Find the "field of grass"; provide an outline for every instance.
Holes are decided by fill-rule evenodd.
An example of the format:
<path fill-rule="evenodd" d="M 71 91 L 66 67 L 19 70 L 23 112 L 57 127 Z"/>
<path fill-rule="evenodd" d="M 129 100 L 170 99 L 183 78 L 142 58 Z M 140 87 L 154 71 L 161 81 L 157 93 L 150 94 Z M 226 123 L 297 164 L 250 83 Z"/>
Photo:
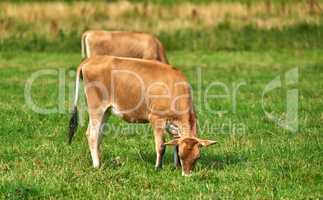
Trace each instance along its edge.
<path fill-rule="evenodd" d="M 278 3 L 279 1 L 251 1 L 250 5 L 243 1 L 216 1 L 205 4 L 192 3 L 186 0 L 178 4 L 165 5 L 123 1 L 104 2 L 98 1 L 94 3 L 84 2 L 74 2 L 14 3 L 0 2 L 0 51 L 6 51 L 16 49 L 44 51 L 78 51 L 81 34 L 88 29 L 123 30 L 146 32 L 153 33 L 160 37 L 167 50 L 251 50 L 285 48 L 315 48 L 322 47 L 323 41 L 323 27 L 322 23 L 323 9 L 323 1 L 317 1 L 317 5 L 312 7 L 305 1 L 283 1 L 286 3 Z"/>
<path fill-rule="evenodd" d="M 323 1 L 298 0 L 201 0 L 152 0 L 79 2 L 80 1 L 15 0 L 13 1 L 0 1 L 0 199 L 158 199 L 323 199 L 323 109 L 322 105 L 323 91 Z M 191 178 L 181 177 L 181 171 L 172 166 L 172 149 L 168 147 L 165 157 L 163 170 L 154 171 L 155 151 L 152 131 L 148 124 L 128 124 L 115 117 L 108 119 L 102 145 L 102 167 L 98 170 L 93 169 L 85 135 L 88 117 L 86 111 L 84 93 L 79 103 L 81 125 L 71 146 L 67 145 L 67 130 L 74 93 L 75 69 L 81 60 L 80 49 L 80 35 L 89 29 L 145 31 L 156 34 L 166 47 L 169 61 L 186 75 L 193 88 L 194 100 L 198 116 L 200 137 L 217 140 L 218 144 L 202 149 L 201 157 Z M 266 116 L 265 111 L 270 112 L 281 122 L 287 115 L 287 95 L 296 88 L 298 92 L 298 130 L 294 132 L 284 129 Z M 59 108 L 59 112 L 44 114 L 34 112 L 25 99 L 26 83 L 35 75 L 42 72 L 51 74 L 38 77 L 32 85 L 31 96 L 35 104 L 43 108 Z M 277 77 L 283 86 L 267 93 L 262 101 L 262 94 L 266 86 Z M 292 69 L 299 73 L 295 83 L 289 84 L 287 74 Z M 206 91 L 210 95 L 204 99 Z"/>
<path fill-rule="evenodd" d="M 92 168 L 85 135 L 85 124 L 79 129 L 71 146 L 67 146 L 66 137 L 71 99 L 67 97 L 74 83 L 74 78 L 69 75 L 80 62 L 80 52 L 68 53 L 27 52 L 13 51 L 0 53 L 0 122 L 0 136 L 1 140 L 0 153 L 0 199 L 26 199 L 30 198 L 53 199 L 93 199 L 122 198 L 149 199 L 153 198 L 202 199 L 319 199 L 323 197 L 322 167 L 323 157 L 322 137 L 323 109 L 321 104 L 323 96 L 323 49 L 295 50 L 281 50 L 272 51 L 200 51 L 196 52 L 182 51 L 172 51 L 168 52 L 170 62 L 183 71 L 187 75 L 195 93 L 195 104 L 197 108 L 201 137 L 218 140 L 218 144 L 202 150 L 201 158 L 192 177 L 186 178 L 181 176 L 181 172 L 173 167 L 171 148 L 166 151 L 163 171 L 154 171 L 155 152 L 152 132 L 148 125 L 129 125 L 114 117 L 109 119 L 102 146 L 103 154 L 103 165 L 98 171 Z M 293 68 L 299 68 L 299 81 L 295 88 L 299 89 L 299 130 L 295 133 L 285 130 L 267 118 L 261 106 L 261 95 L 264 88 L 271 80 Z M 26 81 L 33 73 L 43 69 L 60 70 L 66 75 L 66 95 L 63 101 L 64 112 L 45 115 L 32 112 L 25 102 L 24 91 Z M 199 101 L 198 92 L 205 92 L 207 85 L 213 82 L 225 83 L 232 92 L 232 84 L 244 82 L 237 96 L 236 110 L 232 111 L 233 103 L 227 99 L 215 99 L 208 101 L 211 107 L 218 110 L 229 110 L 223 114 L 208 112 L 203 102 Z M 53 74 L 36 79 L 32 88 L 32 96 L 36 104 L 48 108 L 57 106 L 59 78 Z M 265 97 L 266 109 L 273 111 L 276 115 L 283 114 L 285 109 L 286 87 L 269 92 Z M 214 93 L 223 94 L 222 88 L 214 88 Z M 201 74 L 203 82 L 200 86 L 197 74 Z M 237 132 L 236 126 L 243 127 Z"/>

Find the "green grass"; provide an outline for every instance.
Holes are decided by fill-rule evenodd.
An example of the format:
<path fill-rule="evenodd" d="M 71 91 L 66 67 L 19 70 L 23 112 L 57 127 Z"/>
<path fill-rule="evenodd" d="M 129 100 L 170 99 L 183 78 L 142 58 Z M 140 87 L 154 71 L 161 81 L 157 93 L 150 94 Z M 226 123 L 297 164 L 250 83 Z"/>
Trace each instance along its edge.
<path fill-rule="evenodd" d="M 159 36 L 168 49 L 173 50 L 197 50 L 206 49 L 211 50 L 250 51 L 285 49 L 303 49 L 322 48 L 323 42 L 317 42 L 323 39 L 323 25 L 298 24 L 298 25 L 281 29 L 275 29 L 265 30 L 250 26 L 245 27 L 240 30 L 235 30 L 229 22 L 224 22 L 216 27 L 207 29 L 199 30 L 183 29 L 176 31 L 173 33 L 160 33 Z"/>
<path fill-rule="evenodd" d="M 206 28 L 199 30 L 193 30 L 188 28 L 170 32 L 161 32 L 158 35 L 168 51 L 179 50 L 192 50 L 197 51 L 205 49 L 211 50 L 250 51 L 285 49 L 304 49 L 323 48 L 323 24 L 314 25 L 308 24 L 297 24 L 297 25 L 280 29 L 275 28 L 267 30 L 257 28 L 253 26 L 247 26 L 237 30 L 228 22 L 224 22 L 213 28 Z M 10 38 L 0 40 L 0 51 L 11 51 L 17 49 L 28 51 L 73 52 L 78 51 L 80 47 L 80 38 L 83 31 L 79 32 L 75 30 L 69 33 L 61 32 L 57 38 L 50 38 L 38 34 L 32 29 L 26 32 L 18 29 Z"/>
<path fill-rule="evenodd" d="M 210 124 L 214 125 L 213 129 L 199 133 L 202 138 L 216 139 L 220 144 L 202 150 L 201 158 L 192 177 L 186 178 L 181 176 L 181 172 L 172 166 L 171 150 L 167 149 L 163 171 L 154 171 L 155 156 L 152 132 L 148 125 L 129 125 L 130 127 L 137 126 L 137 131 L 116 129 L 128 125 L 113 116 L 107 123 L 116 128 L 106 130 L 102 145 L 103 155 L 103 165 L 98 171 L 92 168 L 85 135 L 85 125 L 80 127 L 71 146 L 66 145 L 66 132 L 68 127 L 70 103 L 68 96 L 69 88 L 73 88 L 74 78 L 67 73 L 74 70 L 80 61 L 80 53 L 12 52 L 1 51 L 0 56 L 0 118 L 1 122 L 0 131 L 1 144 L 0 149 L 0 199 L 13 199 L 37 198 L 46 199 L 75 199 L 140 198 L 217 199 L 322 199 L 323 143 L 322 131 L 323 111 L 321 104 L 323 96 L 323 50 L 319 49 L 302 50 L 259 51 L 234 51 L 203 52 L 175 51 L 168 53 L 171 62 L 186 74 L 196 93 L 200 86 L 204 92 L 209 83 L 219 81 L 230 86 L 234 83 L 246 82 L 239 90 L 236 113 L 231 111 L 232 103 L 229 99 L 209 100 L 212 108 L 230 110 L 224 115 L 212 113 L 205 109 L 205 104 L 194 98 L 197 107 L 200 127 Z M 292 133 L 281 128 L 266 118 L 261 106 L 261 93 L 268 82 L 294 67 L 299 67 L 299 82 L 296 87 L 299 91 L 299 132 Z M 44 115 L 33 112 L 26 106 L 23 93 L 26 80 L 35 72 L 42 69 L 66 69 L 66 87 L 65 112 L 57 114 Z M 36 80 L 32 92 L 36 103 L 43 106 L 52 107 L 57 105 L 58 81 L 56 76 L 47 76 Z M 285 89 L 273 91 L 265 97 L 267 107 L 277 113 L 284 112 Z M 238 134 L 235 129 L 226 127 L 221 131 L 220 126 L 230 122 L 234 124 L 243 124 L 246 130 Z M 197 68 L 201 68 L 203 84 L 199 86 L 197 80 Z M 221 94 L 223 90 L 213 90 Z"/>

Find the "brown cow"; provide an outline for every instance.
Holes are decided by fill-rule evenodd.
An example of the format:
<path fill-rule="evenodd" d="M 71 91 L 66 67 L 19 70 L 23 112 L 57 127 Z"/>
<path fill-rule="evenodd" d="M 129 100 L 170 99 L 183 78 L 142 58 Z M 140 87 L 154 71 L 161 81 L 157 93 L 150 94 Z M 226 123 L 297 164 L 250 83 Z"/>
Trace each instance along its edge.
<path fill-rule="evenodd" d="M 164 49 L 164 47 L 157 37 L 148 33 L 134 32 L 110 31 L 87 31 L 82 35 L 82 39 L 81 43 L 82 47 L 82 54 L 83 58 L 87 58 L 91 56 L 98 55 L 106 55 L 123 57 L 142 58 L 142 59 L 157 60 L 164 63 L 168 63 L 166 55 Z"/>
<path fill-rule="evenodd" d="M 106 56 L 93 56 L 83 61 L 77 69 L 76 90 L 74 106 L 74 111 L 70 123 L 69 141 L 70 143 L 77 127 L 77 103 L 80 78 L 83 78 L 88 107 L 89 119 L 89 124 L 86 133 L 94 167 L 97 168 L 100 166 L 99 155 L 99 150 L 100 140 L 104 122 L 111 112 L 119 116 L 126 121 L 131 122 L 148 122 L 152 125 L 154 132 L 156 153 L 157 155 L 155 168 L 162 168 L 162 160 L 165 149 L 165 145 L 178 145 L 180 161 L 182 165 L 182 171 L 183 175 L 189 175 L 199 156 L 200 147 L 216 143 L 215 141 L 199 139 L 197 135 L 197 122 L 195 113 L 193 109 L 190 85 L 182 73 L 178 70 L 169 65 L 154 61 L 130 58 L 125 58 Z M 164 143 L 165 128 L 176 137 L 171 142 Z"/>

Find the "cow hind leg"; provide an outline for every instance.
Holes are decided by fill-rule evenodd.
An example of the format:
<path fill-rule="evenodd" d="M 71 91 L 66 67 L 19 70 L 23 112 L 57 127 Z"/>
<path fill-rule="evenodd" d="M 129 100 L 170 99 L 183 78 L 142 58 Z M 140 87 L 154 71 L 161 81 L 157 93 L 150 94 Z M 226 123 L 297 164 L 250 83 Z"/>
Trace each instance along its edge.
<path fill-rule="evenodd" d="M 90 112 L 88 130 L 87 128 L 86 136 L 87 134 L 88 143 L 91 155 L 93 166 L 95 168 L 99 168 L 100 166 L 100 145 L 104 126 L 104 122 L 108 113 L 106 112 Z"/>

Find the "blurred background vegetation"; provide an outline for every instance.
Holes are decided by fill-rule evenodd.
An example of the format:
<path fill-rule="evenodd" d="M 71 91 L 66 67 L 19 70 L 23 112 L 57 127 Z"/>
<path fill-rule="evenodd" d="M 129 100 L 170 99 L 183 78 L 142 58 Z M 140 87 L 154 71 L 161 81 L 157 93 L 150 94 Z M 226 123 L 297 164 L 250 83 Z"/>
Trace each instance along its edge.
<path fill-rule="evenodd" d="M 0 51 L 62 51 L 66 52 L 79 51 L 81 34 L 88 29 L 122 30 L 151 32 L 160 37 L 167 50 L 207 50 L 211 51 L 218 50 L 252 50 L 289 49 L 310 49 L 323 47 L 323 26 L 322 22 L 323 2 L 318 0 L 212 0 L 195 1 L 191 0 L 164 0 L 106 1 L 53 1 L 16 0 L 12 1 L 1 1 L 0 6 Z"/>

